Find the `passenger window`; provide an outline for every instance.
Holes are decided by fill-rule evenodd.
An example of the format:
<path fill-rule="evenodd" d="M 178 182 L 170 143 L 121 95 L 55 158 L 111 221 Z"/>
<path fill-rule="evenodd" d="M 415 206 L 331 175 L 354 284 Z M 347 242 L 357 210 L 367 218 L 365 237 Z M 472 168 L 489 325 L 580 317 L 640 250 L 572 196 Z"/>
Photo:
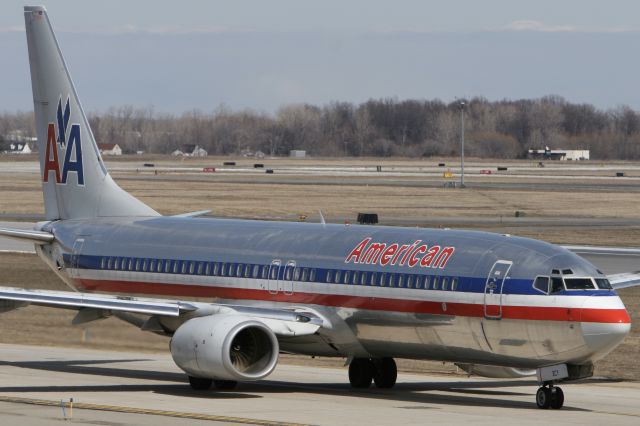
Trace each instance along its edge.
<path fill-rule="evenodd" d="M 230 263 L 228 269 L 227 268 L 228 275 L 226 276 L 233 277 L 235 276 L 236 266 L 234 263 Z"/>
<path fill-rule="evenodd" d="M 386 287 L 386 273 L 381 273 L 380 276 L 380 286 L 384 287 L 385 285 Z"/>
<path fill-rule="evenodd" d="M 340 270 L 336 270 L 335 273 L 335 281 L 336 283 L 340 283 L 341 281 L 341 272 Z"/>
<path fill-rule="evenodd" d="M 211 273 L 211 263 L 207 263 L 206 266 L 205 271 L 205 275 L 210 275 Z"/>
<path fill-rule="evenodd" d="M 301 271 L 299 267 L 296 267 L 294 271 L 294 279 L 295 281 L 299 281 L 301 273 Z M 327 275 L 327 280 L 329 280 L 329 275 Z M 326 281 L 329 282 L 331 281 Z"/>
<path fill-rule="evenodd" d="M 120 258 L 116 257 L 114 260 L 114 270 L 119 270 L 120 268 Z"/>
<path fill-rule="evenodd" d="M 316 270 L 314 267 L 310 272 L 310 280 L 311 282 L 315 282 L 316 276 Z"/>
<path fill-rule="evenodd" d="M 243 264 L 238 264 L 236 270 L 236 276 L 238 277 L 242 277 L 243 275 Z"/>
<path fill-rule="evenodd" d="M 424 279 L 424 288 L 428 290 L 430 287 L 430 276 L 425 276 Z"/>
<path fill-rule="evenodd" d="M 389 274 L 389 278 L 388 282 L 390 287 L 395 287 L 395 274 Z"/>
<path fill-rule="evenodd" d="M 270 279 L 273 280 L 277 279 L 277 272 L 278 270 L 276 265 L 272 265 L 271 268 L 270 275 Z"/>
<path fill-rule="evenodd" d="M 413 288 L 415 277 L 414 275 L 409 275 L 407 278 L 407 287 L 409 288 Z"/>
<path fill-rule="evenodd" d="M 189 274 L 193 275 L 195 271 L 195 262 L 189 262 Z"/>
<path fill-rule="evenodd" d="M 110 256 L 107 263 L 107 269 L 110 269 L 108 270 L 112 269 L 112 259 Z"/>
<path fill-rule="evenodd" d="M 140 259 L 136 259 L 135 266 L 135 271 L 138 271 L 139 273 L 140 269 L 141 263 Z"/>
<path fill-rule="evenodd" d="M 367 274 L 366 272 L 362 272 L 361 274 L 361 278 L 360 283 L 362 285 L 366 285 L 367 279 Z"/>
<path fill-rule="evenodd" d="M 220 271 L 220 264 L 217 262 L 216 261 L 213 265 L 213 275 L 218 276 Z"/>
<path fill-rule="evenodd" d="M 437 276 L 433 278 L 433 290 L 439 290 L 439 277 Z"/>
<path fill-rule="evenodd" d="M 161 273 L 163 270 L 163 260 L 158 260 L 156 266 L 156 272 Z"/>
<path fill-rule="evenodd" d="M 302 281 L 308 281 L 309 272 L 308 268 L 303 268 L 302 273 Z"/>
<path fill-rule="evenodd" d="M 249 265 L 245 265 L 244 274 L 245 278 L 249 278 L 251 274 L 251 266 Z"/>
<path fill-rule="evenodd" d="M 252 276 L 253 278 L 257 278 L 259 275 L 259 270 L 260 266 L 258 265 L 254 265 L 253 267 Z"/>
<path fill-rule="evenodd" d="M 543 276 L 539 276 L 535 279 L 533 287 L 538 290 L 546 294 L 550 293 L 549 292 L 549 277 Z"/>
<path fill-rule="evenodd" d="M 404 287 L 404 274 L 403 276 L 402 274 L 398 276 L 398 287 Z"/>
<path fill-rule="evenodd" d="M 377 284 L 377 278 L 378 274 L 374 272 L 372 272 L 370 278 L 370 285 L 372 286 L 376 286 Z"/>
<path fill-rule="evenodd" d="M 352 280 L 352 284 L 357 285 L 359 281 L 359 273 L 356 271 L 353 272 Z"/>
<path fill-rule="evenodd" d="M 417 276 L 416 279 L 416 287 L 417 289 L 421 289 L 422 288 L 424 283 L 426 279 L 426 276 Z"/>
<path fill-rule="evenodd" d="M 223 262 L 221 265 L 221 269 L 220 274 L 222 276 L 226 276 L 227 274 L 227 267 L 228 267 L 227 263 Z"/>
<path fill-rule="evenodd" d="M 442 290 L 447 291 L 448 289 L 448 285 L 449 281 L 448 277 L 444 277 L 442 280 Z"/>
<path fill-rule="evenodd" d="M 167 260 L 165 263 L 165 268 L 164 272 L 167 273 L 171 272 L 171 268 L 172 262 L 171 260 Z"/>
<path fill-rule="evenodd" d="M 343 277 L 343 283 L 348 285 L 350 277 L 350 273 L 349 271 L 345 271 Z"/>
<path fill-rule="evenodd" d="M 561 277 L 552 277 L 551 280 L 551 293 L 556 293 L 564 290 L 564 285 Z"/>
<path fill-rule="evenodd" d="M 327 270 L 326 277 L 326 282 L 328 283 L 332 283 L 333 277 L 333 271 L 331 270 Z"/>
<path fill-rule="evenodd" d="M 289 266 L 287 266 L 285 270 L 285 280 L 289 281 L 290 280 L 292 279 L 292 268 Z"/>
<path fill-rule="evenodd" d="M 149 269 L 148 267 L 149 272 L 155 272 L 155 260 L 149 260 Z"/>
<path fill-rule="evenodd" d="M 269 267 L 265 265 L 266 266 L 262 266 L 262 279 L 267 279 L 268 273 L 268 269 Z"/>
<path fill-rule="evenodd" d="M 129 260 L 128 267 L 129 272 L 134 270 L 134 261 L 131 257 Z"/>
<path fill-rule="evenodd" d="M 456 277 L 452 279 L 451 285 L 451 289 L 452 291 L 456 291 L 457 290 L 458 282 L 458 278 Z"/>

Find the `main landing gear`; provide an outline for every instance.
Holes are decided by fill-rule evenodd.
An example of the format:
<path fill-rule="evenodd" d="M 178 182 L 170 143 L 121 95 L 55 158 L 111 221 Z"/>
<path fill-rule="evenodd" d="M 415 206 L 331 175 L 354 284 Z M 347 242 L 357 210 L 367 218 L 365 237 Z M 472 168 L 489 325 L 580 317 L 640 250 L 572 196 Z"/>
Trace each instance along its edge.
<path fill-rule="evenodd" d="M 233 390 L 237 385 L 237 381 L 227 380 L 216 380 L 204 378 L 189 376 L 189 383 L 193 390 L 202 391 L 210 389 L 212 385 L 218 390 Z"/>
<path fill-rule="evenodd" d="M 369 388 L 373 381 L 378 388 L 391 388 L 395 385 L 397 377 L 397 369 L 396 364 L 393 358 L 379 358 L 375 359 L 361 358 L 354 358 L 349 365 L 349 380 L 352 387 L 362 389 Z"/>
<path fill-rule="evenodd" d="M 560 387 L 554 386 L 552 382 L 547 382 L 541 387 L 537 390 L 536 397 L 536 403 L 538 408 L 545 409 L 551 408 L 556 409 L 561 409 L 564 403 L 564 395 L 562 390 Z"/>

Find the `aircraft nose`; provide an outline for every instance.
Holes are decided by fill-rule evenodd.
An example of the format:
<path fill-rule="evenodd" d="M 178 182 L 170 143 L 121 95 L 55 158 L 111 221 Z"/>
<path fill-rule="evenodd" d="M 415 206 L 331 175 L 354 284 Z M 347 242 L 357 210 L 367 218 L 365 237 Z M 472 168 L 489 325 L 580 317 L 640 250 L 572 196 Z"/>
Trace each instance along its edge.
<path fill-rule="evenodd" d="M 592 361 L 602 358 L 622 342 L 630 330 L 631 325 L 629 316 L 624 306 L 618 297 L 602 297 L 592 296 L 587 299 L 582 306 L 581 319 L 582 334 L 586 345 L 589 349 Z"/>

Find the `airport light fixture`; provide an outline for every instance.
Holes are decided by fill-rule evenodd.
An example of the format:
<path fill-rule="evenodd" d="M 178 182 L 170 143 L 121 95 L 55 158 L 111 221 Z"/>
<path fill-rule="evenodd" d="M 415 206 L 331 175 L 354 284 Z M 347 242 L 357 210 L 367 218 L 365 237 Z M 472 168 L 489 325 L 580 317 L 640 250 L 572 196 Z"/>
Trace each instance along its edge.
<path fill-rule="evenodd" d="M 460 187 L 463 188 L 465 187 L 464 180 L 464 120 L 465 102 L 460 100 L 459 104 L 461 115 L 461 130 L 460 134 L 461 154 L 461 172 Z"/>

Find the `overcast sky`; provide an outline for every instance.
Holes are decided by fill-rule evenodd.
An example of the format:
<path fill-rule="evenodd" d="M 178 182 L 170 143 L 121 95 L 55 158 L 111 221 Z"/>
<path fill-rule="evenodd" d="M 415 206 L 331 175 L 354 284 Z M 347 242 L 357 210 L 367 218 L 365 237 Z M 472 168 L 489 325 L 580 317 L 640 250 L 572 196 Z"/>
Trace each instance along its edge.
<path fill-rule="evenodd" d="M 617 0 L 602 1 L 578 0 L 389 1 L 355 0 L 293 1 L 240 0 L 230 1 L 92 1 L 44 1 L 86 110 L 99 111 L 118 105 L 152 106 L 159 111 L 178 113 L 195 108 L 210 112 L 222 103 L 232 108 L 272 112 L 286 103 L 324 104 L 335 100 L 357 102 L 383 97 L 453 100 L 457 97 L 483 96 L 491 100 L 539 97 L 554 93 L 574 102 L 590 102 L 603 109 L 625 104 L 640 110 L 638 79 L 640 68 L 640 2 Z M 22 8 L 24 1 L 3 0 L 0 6 L 0 110 L 32 109 Z"/>

